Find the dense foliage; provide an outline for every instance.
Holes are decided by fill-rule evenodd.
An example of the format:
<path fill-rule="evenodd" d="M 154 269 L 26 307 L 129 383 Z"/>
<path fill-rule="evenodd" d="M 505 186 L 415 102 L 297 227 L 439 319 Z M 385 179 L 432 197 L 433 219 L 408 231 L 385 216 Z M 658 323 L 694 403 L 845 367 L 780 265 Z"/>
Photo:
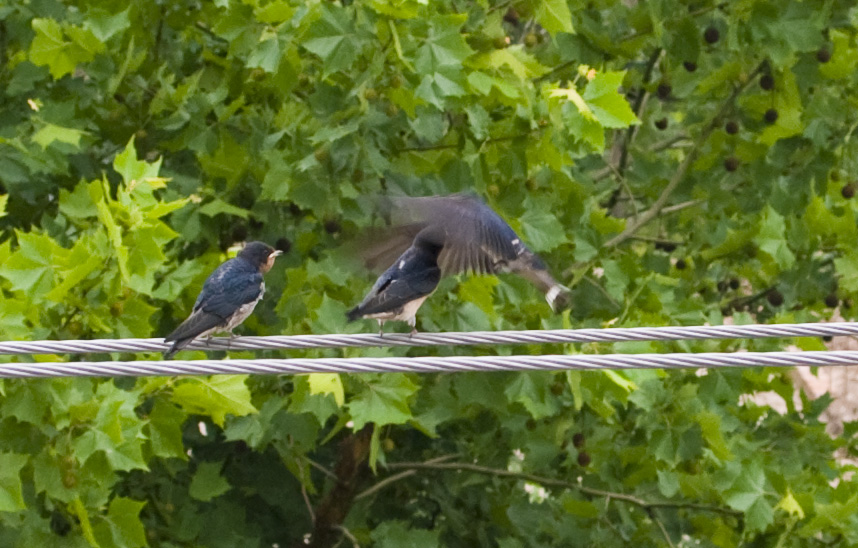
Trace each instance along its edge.
<path fill-rule="evenodd" d="M 416 195 L 473 190 L 498 210 L 576 294 L 573 311 L 555 317 L 537 291 L 514 276 L 447 279 L 419 314 L 423 330 L 523 329 L 717 323 L 818 321 L 839 312 L 853 318 L 850 295 L 858 288 L 854 128 L 858 127 L 858 8 L 843 0 L 637 1 L 517 0 L 198 1 L 6 0 L 0 7 L 0 331 L 3 339 L 162 337 L 186 316 L 206 276 L 237 242 L 258 238 L 289 252 L 267 276 L 268 294 L 239 332 L 262 334 L 372 331 L 371 323 L 345 324 L 344 312 L 368 290 L 373 275 L 351 265 L 341 244 L 373 220 L 367 196 L 389 192 Z M 341 546 L 858 546 L 855 482 L 833 455 L 854 455 L 853 427 L 831 439 L 818 419 L 828 399 L 795 403 L 787 371 L 759 369 L 745 371 L 416 375 L 357 375 L 0 381 L 0 546 L 126 547 Z M 508 348 L 360 351 L 375 355 L 434 352 L 605 352 L 773 350 L 792 344 L 819 350 L 821 340 L 686 342 Z M 784 398 L 788 410 L 781 415 L 747 396 L 771 389 Z"/>

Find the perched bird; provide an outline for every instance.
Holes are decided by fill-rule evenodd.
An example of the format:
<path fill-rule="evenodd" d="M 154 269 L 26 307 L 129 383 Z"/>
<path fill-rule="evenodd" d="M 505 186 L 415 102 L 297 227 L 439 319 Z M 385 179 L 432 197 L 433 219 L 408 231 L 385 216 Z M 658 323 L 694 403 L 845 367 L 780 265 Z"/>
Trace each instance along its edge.
<path fill-rule="evenodd" d="M 551 308 L 558 312 L 571 306 L 570 290 L 555 280 L 540 257 L 527 247 L 509 225 L 478 197 L 465 194 L 455 194 L 450 196 L 390 198 L 383 208 L 391 226 L 383 235 L 375 234 L 374 241 L 365 245 L 362 252 L 367 266 L 375 268 L 388 264 L 395 257 L 403 253 L 379 279 L 363 303 L 348 313 L 350 320 L 359 317 L 372 317 L 363 312 L 364 305 L 388 283 L 398 275 L 414 279 L 423 270 L 430 270 L 434 280 L 435 268 L 440 268 L 440 274 L 448 275 L 466 272 L 485 274 L 512 272 L 528 280 L 543 292 Z M 411 297 L 413 310 L 399 310 L 384 319 L 407 319 L 414 328 L 413 313 L 437 285 L 436 280 L 430 289 L 422 288 L 422 292 Z M 440 251 L 435 255 L 429 254 L 425 237 L 418 241 L 420 234 L 432 234 L 433 253 L 440 242 Z M 373 309 L 375 314 L 394 311 L 379 304 Z M 422 251 L 422 260 L 403 260 L 416 254 L 418 249 Z"/>
<path fill-rule="evenodd" d="M 170 334 L 163 341 L 173 343 L 170 349 L 164 353 L 165 358 L 169 358 L 198 337 L 208 337 L 217 332 L 228 332 L 232 337 L 232 330 L 243 322 L 252 312 L 266 290 L 262 275 L 270 270 L 276 258 L 281 252 L 261 242 L 250 242 L 240 251 L 236 257 L 223 263 L 208 277 L 196 301 L 190 316 Z"/>
<path fill-rule="evenodd" d="M 443 247 L 443 232 L 433 227 L 428 227 L 417 234 L 411 245 L 378 279 L 364 299 L 358 306 L 347 312 L 349 322 L 359 318 L 370 318 L 378 320 L 380 336 L 383 336 L 383 323 L 388 320 L 406 321 L 412 328 L 412 335 L 416 333 L 416 312 L 429 295 L 435 290 L 441 277 L 441 270 L 438 265 L 438 257 Z"/>

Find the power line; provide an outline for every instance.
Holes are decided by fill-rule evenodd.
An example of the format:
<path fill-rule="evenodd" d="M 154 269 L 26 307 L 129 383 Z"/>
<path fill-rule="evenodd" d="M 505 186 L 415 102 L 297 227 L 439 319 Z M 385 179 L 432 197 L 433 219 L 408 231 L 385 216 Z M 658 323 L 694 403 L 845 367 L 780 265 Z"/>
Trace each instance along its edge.
<path fill-rule="evenodd" d="M 842 366 L 858 364 L 858 351 L 810 351 L 806 352 L 747 352 L 725 353 L 670 354 L 547 355 L 535 356 L 474 356 L 394 358 L 245 359 L 211 360 L 133 361 L 23 363 L 0 364 L 0 378 L 88 376 L 92 377 L 123 376 L 232 374 L 269 374 L 403 372 L 426 373 L 474 371 L 488 372 L 503 371 L 641 369 L 738 368 L 769 366 L 773 367 L 796 366 Z"/>
<path fill-rule="evenodd" d="M 258 337 L 214 338 L 209 341 L 195 341 L 186 348 L 200 350 L 267 350 L 403 346 L 485 345 L 490 346 L 520 344 L 650 341 L 757 338 L 776 338 L 842 336 L 858 336 L 858 322 L 839 323 L 654 327 L 589 329 L 423 333 L 416 334 L 413 338 L 404 334 L 387 334 L 382 337 L 372 334 L 287 335 Z M 158 338 L 145 339 L 113 339 L 53 341 L 0 341 L 0 355 L 109 353 L 114 352 L 163 352 L 170 346 Z"/>

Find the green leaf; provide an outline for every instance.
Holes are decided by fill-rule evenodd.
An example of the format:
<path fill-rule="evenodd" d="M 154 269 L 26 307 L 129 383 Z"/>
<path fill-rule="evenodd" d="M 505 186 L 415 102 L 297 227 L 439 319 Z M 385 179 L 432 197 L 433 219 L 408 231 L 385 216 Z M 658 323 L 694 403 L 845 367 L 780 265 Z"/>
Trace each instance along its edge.
<path fill-rule="evenodd" d="M 758 462 L 752 462 L 737 479 L 734 484 L 726 494 L 725 501 L 731 508 L 744 512 L 748 527 L 753 531 L 763 531 L 773 522 L 773 509 L 766 499 L 766 481 L 763 467 Z"/>
<path fill-rule="evenodd" d="M 536 10 L 535 16 L 540 25 L 548 31 L 552 33 L 563 32 L 570 33 L 574 33 L 571 13 L 566 0 L 541 0 Z"/>
<path fill-rule="evenodd" d="M 330 73 L 345 69 L 353 63 L 360 48 L 360 42 L 347 10 L 332 4 L 323 4 L 321 8 L 321 18 L 310 27 L 306 38 L 301 45 L 310 52 L 316 54 L 323 60 L 325 72 Z"/>
<path fill-rule="evenodd" d="M 199 208 L 199 212 L 207 216 L 212 217 L 221 214 L 233 215 L 247 219 L 250 213 L 246 210 L 232 205 L 217 198 L 215 198 Z"/>
<path fill-rule="evenodd" d="M 46 148 L 54 142 L 59 142 L 71 145 L 76 148 L 79 148 L 81 138 L 86 132 L 71 128 L 67 128 L 48 123 L 32 135 L 32 140 L 44 148 Z"/>
<path fill-rule="evenodd" d="M 678 493 L 680 488 L 679 477 L 676 472 L 668 470 L 660 470 L 657 472 L 658 478 L 658 484 L 659 490 L 664 497 L 671 498 L 673 497 Z"/>
<path fill-rule="evenodd" d="M 577 498 L 572 494 L 568 492 L 564 492 L 561 496 L 561 504 L 565 512 L 574 516 L 590 519 L 597 518 L 600 513 L 599 509 L 591 502 Z"/>
<path fill-rule="evenodd" d="M 0 452 L 0 512 L 14 512 L 26 508 L 23 497 L 22 490 L 22 485 L 20 477 L 20 470 L 28 463 L 29 459 L 27 455 Z"/>
<path fill-rule="evenodd" d="M 201 276 L 206 267 L 201 263 L 193 261 L 186 261 L 180 265 L 163 279 L 161 283 L 152 294 L 153 297 L 166 301 L 175 301 L 184 290 L 196 279 Z"/>
<path fill-rule="evenodd" d="M 535 251 L 549 251 L 568 241 L 564 228 L 555 215 L 549 210 L 531 202 L 531 205 L 519 219 L 522 228 L 523 236 L 528 246 Z"/>
<path fill-rule="evenodd" d="M 307 376 L 303 376 L 295 379 L 294 384 L 294 392 L 290 395 L 289 406 L 289 411 L 296 414 L 307 413 L 313 415 L 317 419 L 320 424 L 324 424 L 330 417 L 338 412 L 340 407 L 335 400 L 335 395 L 329 393 L 323 394 L 312 394 Z"/>
<path fill-rule="evenodd" d="M 124 10 L 112 15 L 97 9 L 88 11 L 84 25 L 96 38 L 102 42 L 106 42 L 114 36 L 128 29 L 131 25 L 129 17 L 130 6 Z"/>
<path fill-rule="evenodd" d="M 231 485 L 221 474 L 222 463 L 216 462 L 200 462 L 190 484 L 189 493 L 195 499 L 207 502 L 227 492 L 231 489 Z"/>
<path fill-rule="evenodd" d="M 106 519 L 96 524 L 93 531 L 101 546 L 117 546 L 133 548 L 148 546 L 144 525 L 140 518 L 140 513 L 147 503 L 123 497 L 114 497 L 108 507 Z"/>
<path fill-rule="evenodd" d="M 606 128 L 624 128 L 640 123 L 626 98 L 618 92 L 625 76 L 625 72 L 600 72 L 587 85 L 583 97 L 598 122 Z"/>
<path fill-rule="evenodd" d="M 382 523 L 372 531 L 372 538 L 375 542 L 374 546 L 381 548 L 431 548 L 441 546 L 439 532 L 422 529 L 410 529 L 405 522 L 392 520 Z"/>
<path fill-rule="evenodd" d="M 834 29 L 830 29 L 829 34 L 832 44 L 831 58 L 829 62 L 819 66 L 819 72 L 827 78 L 838 79 L 850 77 L 852 73 L 852 68 L 858 64 L 858 48 L 854 47 L 852 43 L 852 38 L 849 33 Z"/>
<path fill-rule="evenodd" d="M 799 519 L 805 519 L 805 513 L 801 506 L 795 498 L 790 489 L 788 489 L 787 492 L 775 508 L 785 511 L 791 516 L 795 516 Z"/>
<path fill-rule="evenodd" d="M 314 395 L 321 394 L 333 394 L 337 405 L 343 406 L 345 402 L 344 388 L 339 374 L 333 373 L 316 373 L 307 376 L 309 384 L 310 393 Z"/>
<path fill-rule="evenodd" d="M 62 256 L 66 253 L 49 236 L 33 232 L 27 233 L 17 231 L 16 236 L 18 248 L 0 267 L 0 275 L 9 280 L 12 291 L 27 291 L 30 299 L 38 303 L 53 286 L 54 280 L 54 261 L 57 256 Z"/>
<path fill-rule="evenodd" d="M 279 40 L 275 34 L 260 41 L 248 57 L 246 65 L 250 68 L 258 67 L 269 73 L 273 73 L 277 72 L 281 60 L 282 52 Z"/>
<path fill-rule="evenodd" d="M 450 15 L 446 16 L 436 16 L 431 19 L 427 35 L 417 52 L 415 60 L 415 68 L 420 75 L 429 75 L 447 69 L 458 71 L 462 69 L 462 64 L 473 52 L 464 37 L 460 29 L 467 19 L 465 15 Z"/>
<path fill-rule="evenodd" d="M 840 285 L 845 291 L 854 292 L 858 291 L 858 252 L 847 252 L 841 257 L 835 259 L 834 262 L 835 267 L 840 277 Z M 2 274 L 2 267 L 0 267 L 0 274 Z"/>
<path fill-rule="evenodd" d="M 398 373 L 393 373 L 372 377 L 362 384 L 362 388 L 349 402 L 347 406 L 354 422 L 353 430 L 360 430 L 366 423 L 373 423 L 377 426 L 382 426 L 386 424 L 403 424 L 412 418 L 412 413 L 409 405 L 409 401 L 419 388 L 406 374 Z"/>
<path fill-rule="evenodd" d="M 786 225 L 784 217 L 777 213 L 770 205 L 765 211 L 761 223 L 760 230 L 755 240 L 759 246 L 760 250 L 766 253 L 779 266 L 781 270 L 786 270 L 792 267 L 795 262 L 795 256 L 789 247 L 786 237 Z"/>
<path fill-rule="evenodd" d="M 187 417 L 186 413 L 163 400 L 157 399 L 149 415 L 148 428 L 148 438 L 150 442 L 153 454 L 165 458 L 177 458 L 183 460 L 187 460 L 182 437 L 182 427 Z"/>
<path fill-rule="evenodd" d="M 54 19 L 32 19 L 32 27 L 35 35 L 31 44 L 29 54 L 30 60 L 37 66 L 48 66 L 52 76 L 57 79 L 74 71 L 78 62 L 70 43 L 66 41 L 60 26 Z"/>
<path fill-rule="evenodd" d="M 114 159 L 113 166 L 117 173 L 121 176 L 127 185 L 132 186 L 137 182 L 155 180 L 159 180 L 159 175 L 162 158 L 150 163 L 144 161 L 138 160 L 133 136 L 128 142 L 122 152 L 118 153 Z"/>
<path fill-rule="evenodd" d="M 557 399 L 550 391 L 550 384 L 553 374 L 546 372 L 523 372 L 515 374 L 513 381 L 505 388 L 504 393 L 511 403 L 516 402 L 522 404 L 534 419 L 539 419 L 556 414 L 560 408 Z"/>
<path fill-rule="evenodd" d="M 278 24 L 291 19 L 295 12 L 295 7 L 291 6 L 287 1 L 277 0 L 254 9 L 255 18 L 261 23 L 274 24 Z"/>
<path fill-rule="evenodd" d="M 218 375 L 208 378 L 190 378 L 175 387 L 173 391 L 173 401 L 190 414 L 201 414 L 210 416 L 217 425 L 222 426 L 227 415 L 241 416 L 258 412 L 251 402 L 251 396 L 246 383 L 247 375 Z"/>
<path fill-rule="evenodd" d="M 720 416 L 710 411 L 705 411 L 697 414 L 695 419 L 700 425 L 704 438 L 709 447 L 718 458 L 724 460 L 732 459 L 732 454 L 729 449 L 722 433 L 722 424 Z"/>
<path fill-rule="evenodd" d="M 7 195 L 9 194 L 3 194 L 5 195 L 0 195 L 0 218 L 5 217 L 7 214 L 6 210 L 9 196 Z"/>
<path fill-rule="evenodd" d="M 95 204 L 98 214 L 98 219 L 102 224 L 106 232 L 118 263 L 120 274 L 127 283 L 130 279 L 130 272 L 128 266 L 128 249 L 123 245 L 121 228 L 116 221 L 108 203 L 109 189 L 106 189 L 107 181 L 93 181 L 88 185 L 88 189 L 92 203 Z"/>
<path fill-rule="evenodd" d="M 89 516 L 89 514 L 79 495 L 73 499 L 72 509 L 73 513 L 78 519 L 84 537 L 92 548 L 100 548 L 100 545 L 96 539 Z"/>

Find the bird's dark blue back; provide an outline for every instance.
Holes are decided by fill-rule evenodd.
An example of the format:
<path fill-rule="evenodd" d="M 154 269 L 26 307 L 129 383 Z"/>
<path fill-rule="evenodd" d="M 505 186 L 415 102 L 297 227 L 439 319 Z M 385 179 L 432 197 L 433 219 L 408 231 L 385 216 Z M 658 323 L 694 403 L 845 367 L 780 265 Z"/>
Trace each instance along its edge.
<path fill-rule="evenodd" d="M 363 314 L 371 314 L 388 311 L 398 308 L 414 300 L 432 293 L 440 280 L 441 272 L 435 256 L 425 250 L 412 246 L 395 261 L 378 279 L 369 292 L 364 300 L 355 310 Z"/>
<path fill-rule="evenodd" d="M 204 284 L 203 288 L 194 306 L 194 312 L 200 310 L 226 318 L 235 312 L 237 308 L 258 298 L 262 290 L 263 277 L 258 268 L 242 258 L 233 258 L 220 265 L 209 277 Z"/>

